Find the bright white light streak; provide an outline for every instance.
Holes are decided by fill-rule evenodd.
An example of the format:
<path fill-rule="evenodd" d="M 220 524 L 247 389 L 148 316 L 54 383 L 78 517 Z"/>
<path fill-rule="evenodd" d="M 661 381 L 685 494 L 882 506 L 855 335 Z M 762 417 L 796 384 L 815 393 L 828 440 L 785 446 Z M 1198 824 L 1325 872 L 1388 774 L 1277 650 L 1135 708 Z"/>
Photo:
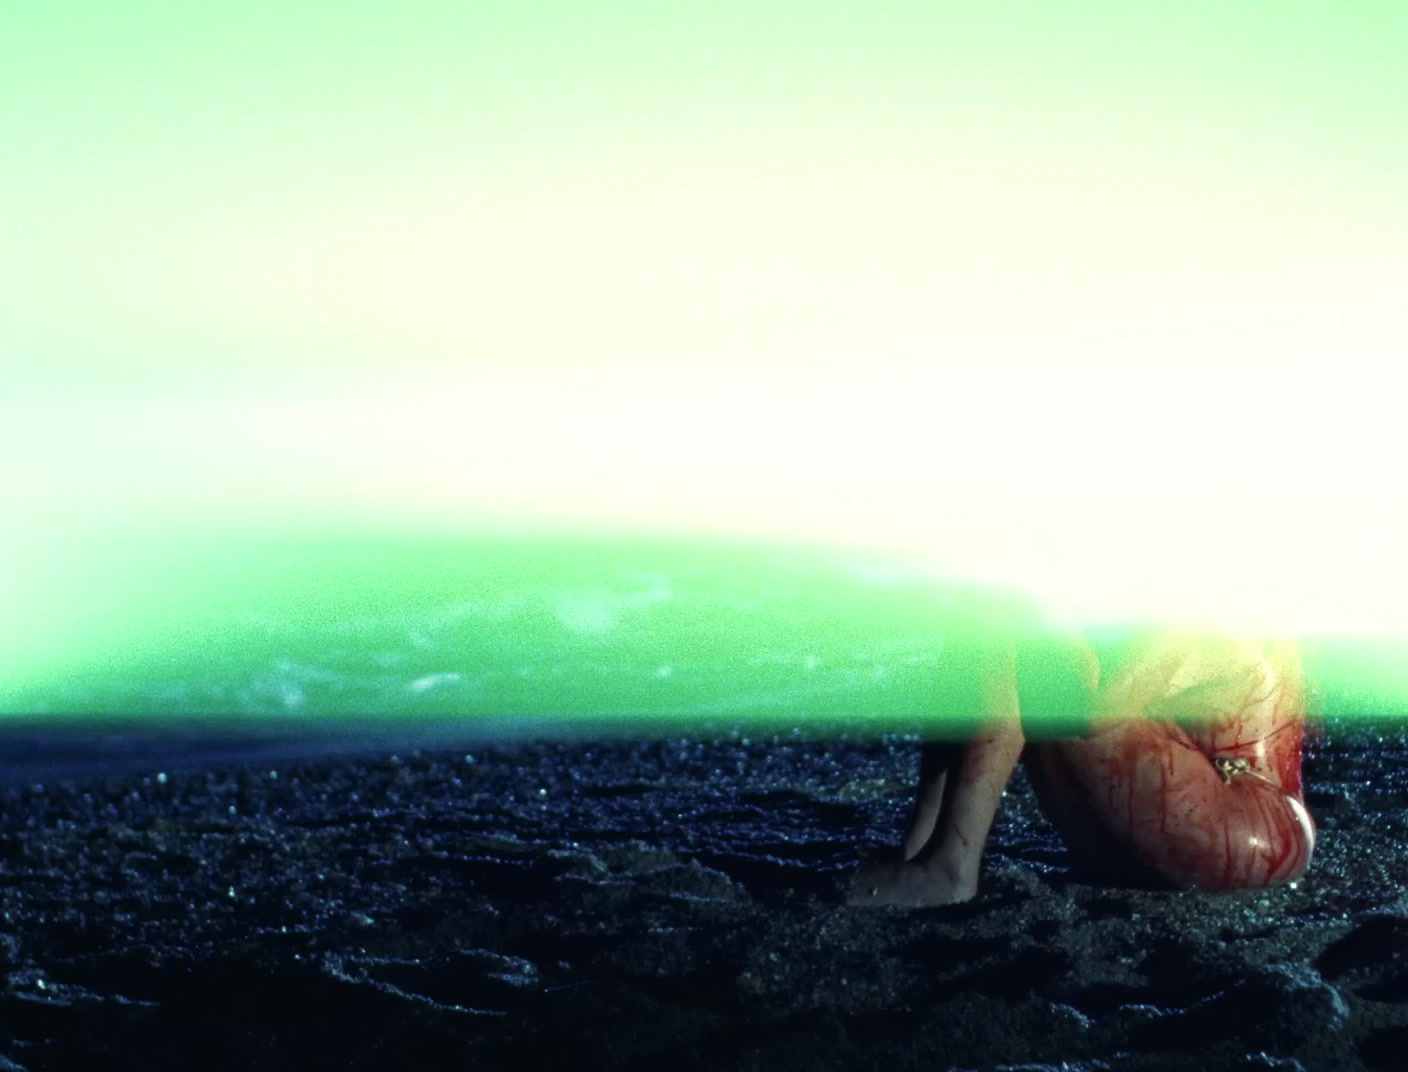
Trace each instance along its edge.
<path fill-rule="evenodd" d="M 557 369 L 550 375 L 493 368 L 435 379 L 382 380 L 300 395 L 117 399 L 4 413 L 6 456 L 22 459 L 0 479 L 8 498 L 29 503 L 29 516 L 84 516 L 99 507 L 136 517 L 252 515 L 267 520 L 454 525 L 529 523 L 570 532 L 593 528 L 656 534 L 773 540 L 901 553 L 938 573 L 1011 581 L 1053 598 L 1086 618 L 1156 615 L 1275 630 L 1408 634 L 1408 582 L 1400 561 L 1406 521 L 1397 408 L 1375 355 L 1331 363 L 1315 347 L 1283 338 L 1275 346 L 1144 349 L 1137 358 L 1074 352 L 1007 361 L 905 362 L 649 373 L 598 368 Z"/>

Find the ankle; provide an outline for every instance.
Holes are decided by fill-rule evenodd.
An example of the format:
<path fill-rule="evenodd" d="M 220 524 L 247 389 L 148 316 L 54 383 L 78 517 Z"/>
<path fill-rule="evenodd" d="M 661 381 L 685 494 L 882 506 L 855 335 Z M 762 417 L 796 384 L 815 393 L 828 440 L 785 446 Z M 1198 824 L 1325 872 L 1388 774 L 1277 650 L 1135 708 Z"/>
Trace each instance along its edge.
<path fill-rule="evenodd" d="M 955 899 L 968 899 L 976 894 L 980 869 L 980 858 L 970 858 L 972 854 L 957 854 L 940 851 L 932 855 L 920 864 L 931 882 L 936 886 L 940 886 L 958 895 Z"/>

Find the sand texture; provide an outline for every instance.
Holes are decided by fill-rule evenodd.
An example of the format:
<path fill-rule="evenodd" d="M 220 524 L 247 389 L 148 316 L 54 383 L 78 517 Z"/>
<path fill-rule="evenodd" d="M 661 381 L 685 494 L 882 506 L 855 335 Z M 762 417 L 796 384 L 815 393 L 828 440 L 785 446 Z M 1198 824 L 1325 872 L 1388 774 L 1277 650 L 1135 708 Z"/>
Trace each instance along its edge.
<path fill-rule="evenodd" d="M 1408 1069 L 1408 734 L 1397 727 L 1331 724 L 1305 760 L 1309 804 L 1322 835 L 1310 872 L 1296 888 L 1226 895 L 1103 888 L 1080 881 L 1020 773 L 1009 789 L 990 844 L 981 896 L 967 905 L 921 910 L 843 908 L 838 890 L 849 869 L 897 841 L 918 759 L 913 739 L 815 741 L 724 733 L 710 739 L 472 745 L 367 756 L 164 755 L 159 743 L 81 762 L 10 734 L 0 799 L 0 1069 L 712 1069 L 1075 1069 Z"/>

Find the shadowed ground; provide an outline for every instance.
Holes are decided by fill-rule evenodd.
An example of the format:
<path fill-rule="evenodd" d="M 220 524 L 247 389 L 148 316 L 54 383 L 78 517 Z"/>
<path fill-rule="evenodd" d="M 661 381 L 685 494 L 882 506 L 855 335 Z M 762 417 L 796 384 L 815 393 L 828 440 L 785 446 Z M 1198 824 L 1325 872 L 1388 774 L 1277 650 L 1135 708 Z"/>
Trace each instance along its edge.
<path fill-rule="evenodd" d="M 983 893 L 972 904 L 918 911 L 840 907 L 838 885 L 865 852 L 881 853 L 899 837 L 918 756 L 913 740 L 811 742 L 798 736 L 592 743 L 436 746 L 367 758 L 320 743 L 165 736 L 41 737 L 10 732 L 0 773 L 0 1069 L 628 1068 L 765 1069 L 1066 1067 L 1092 1070 L 1400 1068 L 1408 1041 L 1408 905 L 1401 888 L 1408 852 L 1408 736 L 1402 729 L 1332 724 L 1304 767 L 1321 841 L 1309 874 L 1299 887 L 1225 896 L 1100 888 L 1081 882 L 1019 773 L 1008 792 L 990 844 Z"/>

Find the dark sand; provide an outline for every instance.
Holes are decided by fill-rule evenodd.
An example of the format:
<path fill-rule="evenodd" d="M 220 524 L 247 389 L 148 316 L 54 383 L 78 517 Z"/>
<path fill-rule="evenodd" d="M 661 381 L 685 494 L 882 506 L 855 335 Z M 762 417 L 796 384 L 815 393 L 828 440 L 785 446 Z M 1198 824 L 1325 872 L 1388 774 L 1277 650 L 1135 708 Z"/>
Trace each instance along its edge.
<path fill-rule="evenodd" d="M 1305 760 L 1310 804 L 1322 834 L 1310 873 L 1297 887 L 1228 896 L 1102 888 L 1079 881 L 1020 774 L 1009 790 L 989 847 L 983 891 L 974 903 L 935 910 L 845 909 L 838 888 L 853 865 L 897 841 L 918 759 L 914 741 L 814 743 L 798 737 L 485 746 L 356 757 L 237 759 L 254 745 L 182 757 L 116 739 L 84 756 L 10 734 L 0 790 L 0 1069 L 757 1069 L 1408 1069 L 1408 903 L 1401 886 L 1408 857 L 1408 741 L 1403 730 L 1332 725 Z"/>

